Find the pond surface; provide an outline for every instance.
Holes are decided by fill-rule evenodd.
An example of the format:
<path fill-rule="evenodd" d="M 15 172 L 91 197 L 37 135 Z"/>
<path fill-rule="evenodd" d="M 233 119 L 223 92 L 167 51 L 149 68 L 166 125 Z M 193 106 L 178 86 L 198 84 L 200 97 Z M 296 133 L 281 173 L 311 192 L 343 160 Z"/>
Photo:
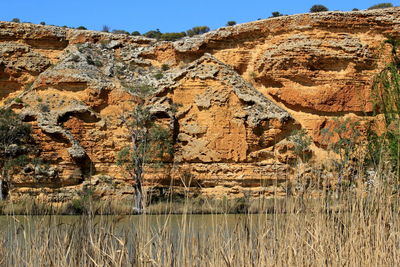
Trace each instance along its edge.
<path fill-rule="evenodd" d="M 92 217 L 86 216 L 67 216 L 63 215 L 45 216 L 24 216 L 20 215 L 12 216 L 0 216 L 0 232 L 9 231 L 17 227 L 31 228 L 34 227 L 49 227 L 74 226 L 91 224 L 92 227 L 101 226 L 112 226 L 114 230 L 123 231 L 147 228 L 150 230 L 155 230 L 167 227 L 178 231 L 189 226 L 193 230 L 211 231 L 217 228 L 225 228 L 232 229 L 237 226 L 243 224 L 247 224 L 252 227 L 258 225 L 269 222 L 276 216 L 280 217 L 283 215 L 249 214 L 203 214 L 199 215 L 194 215 L 113 215 L 107 216 L 101 215 Z"/>

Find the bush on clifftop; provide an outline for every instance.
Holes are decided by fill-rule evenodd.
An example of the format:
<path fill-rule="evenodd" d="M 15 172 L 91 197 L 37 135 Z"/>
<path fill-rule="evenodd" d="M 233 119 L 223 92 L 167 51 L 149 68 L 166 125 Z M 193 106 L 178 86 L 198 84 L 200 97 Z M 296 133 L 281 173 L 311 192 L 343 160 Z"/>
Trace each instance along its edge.
<path fill-rule="evenodd" d="M 173 32 L 169 33 L 164 33 L 162 34 L 160 39 L 166 41 L 174 41 L 182 38 L 186 36 L 186 33 L 184 32 Z"/>
<path fill-rule="evenodd" d="M 114 29 L 112 32 L 112 33 L 117 34 L 124 34 L 129 35 L 129 32 L 128 32 L 124 30 L 122 30 Z"/>
<path fill-rule="evenodd" d="M 270 16 L 270 18 L 284 16 L 283 14 L 277 11 L 273 12 L 272 11 L 272 16 Z"/>
<path fill-rule="evenodd" d="M 203 34 L 209 32 L 210 30 L 211 29 L 207 26 L 195 26 L 197 27 L 193 27 L 193 28 L 186 31 L 187 35 L 191 37 L 195 35 Z"/>
<path fill-rule="evenodd" d="M 160 39 L 162 34 L 159 29 L 155 29 L 157 30 L 152 30 L 147 32 L 142 35 L 149 38 L 153 38 L 158 40 Z"/>
<path fill-rule="evenodd" d="M 110 31 L 110 27 L 106 25 L 103 25 L 102 32 L 109 32 Z"/>
<path fill-rule="evenodd" d="M 328 11 L 329 9 L 323 5 L 317 4 L 318 5 L 313 5 L 310 9 L 310 11 L 311 13 L 322 12 Z"/>
<path fill-rule="evenodd" d="M 391 3 L 379 3 L 381 4 L 377 4 L 372 6 L 367 9 L 369 10 L 377 9 L 388 8 L 393 7 L 393 4 Z"/>

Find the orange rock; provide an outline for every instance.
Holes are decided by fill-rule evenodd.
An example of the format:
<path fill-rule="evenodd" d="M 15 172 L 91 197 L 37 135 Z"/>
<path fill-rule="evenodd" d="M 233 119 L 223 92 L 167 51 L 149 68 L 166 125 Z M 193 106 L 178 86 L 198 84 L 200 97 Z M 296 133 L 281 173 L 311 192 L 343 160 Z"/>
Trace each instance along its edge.
<path fill-rule="evenodd" d="M 391 48 L 382 44 L 387 37 L 400 38 L 400 8 L 359 12 L 329 12 L 286 16 L 227 27 L 201 35 L 172 42 L 159 42 L 149 38 L 21 23 L 0 22 L 0 107 L 12 107 L 26 120 L 32 124 L 40 152 L 38 156 L 57 169 L 57 175 L 38 180 L 26 173 L 15 180 L 15 194 L 34 191 L 33 187 L 39 184 L 47 189 L 62 188 L 69 192 L 80 190 L 84 179 L 97 175 L 112 177 L 114 181 L 130 181 L 123 171 L 115 165 L 116 153 L 129 143 L 126 129 L 120 117 L 134 108 L 134 92 L 137 86 L 148 85 L 154 88 L 154 96 L 148 103 L 163 125 L 169 125 L 174 136 L 175 155 L 163 169 L 149 169 L 145 178 L 146 186 L 165 186 L 175 182 L 180 185 L 190 177 L 205 188 L 204 193 L 212 195 L 212 187 L 218 186 L 219 194 L 239 194 L 236 188 L 251 187 L 258 192 L 261 187 L 283 183 L 292 176 L 287 163 L 294 160 L 294 144 L 287 139 L 295 129 L 305 128 L 314 141 L 317 158 L 331 140 L 322 135 L 322 129 L 335 127 L 335 118 L 342 117 L 371 122 L 371 88 L 374 75 L 380 71 L 388 60 Z M 121 195 L 130 190 L 128 185 L 120 188 Z M 162 69 L 162 64 L 168 64 L 169 69 Z M 19 97 L 22 103 L 12 102 Z"/>

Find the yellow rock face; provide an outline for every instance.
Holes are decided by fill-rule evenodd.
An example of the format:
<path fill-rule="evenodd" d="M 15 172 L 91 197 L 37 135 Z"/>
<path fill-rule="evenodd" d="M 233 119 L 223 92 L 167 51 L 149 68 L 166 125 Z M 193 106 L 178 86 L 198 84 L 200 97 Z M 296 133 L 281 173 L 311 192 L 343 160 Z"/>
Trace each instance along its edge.
<path fill-rule="evenodd" d="M 268 194 L 272 191 L 261 189 L 276 187 L 273 191 L 284 190 L 279 185 L 291 177 L 289 163 L 294 160 L 294 144 L 288 140 L 293 130 L 304 128 L 314 140 L 314 160 L 322 159 L 327 141 L 320 132 L 334 124 L 334 118 L 345 116 L 354 119 L 370 120 L 372 106 L 370 96 L 373 79 L 389 59 L 391 46 L 382 44 L 388 37 L 400 39 L 400 8 L 362 12 L 333 12 L 288 16 L 258 21 L 224 28 L 202 35 L 173 42 L 159 42 L 148 38 L 38 25 L 0 22 L 0 106 L 12 108 L 32 124 L 40 158 L 53 168 L 51 172 L 21 173 L 15 177 L 13 194 L 17 196 L 28 193 L 37 193 L 40 186 L 55 195 L 62 189 L 69 198 L 78 191 L 89 177 L 108 177 L 129 186 L 130 180 L 115 163 L 117 152 L 129 143 L 127 130 L 120 118 L 135 106 L 135 97 L 126 90 L 146 84 L 154 88 L 155 92 L 149 104 L 160 122 L 169 126 L 174 138 L 174 155 L 162 169 L 149 169 L 144 180 L 147 186 L 185 185 L 190 180 L 201 186 L 206 194 L 213 195 L 212 188 L 218 186 L 217 195 L 238 194 L 245 188 Z M 103 196 L 131 193 L 124 186 L 117 186 L 118 192 L 103 190 Z"/>

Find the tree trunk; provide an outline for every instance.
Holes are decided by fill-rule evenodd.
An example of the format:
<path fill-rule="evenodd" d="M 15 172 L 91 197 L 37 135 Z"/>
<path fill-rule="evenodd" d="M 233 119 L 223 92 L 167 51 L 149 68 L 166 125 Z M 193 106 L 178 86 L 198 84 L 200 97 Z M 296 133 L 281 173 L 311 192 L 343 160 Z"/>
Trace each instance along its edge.
<path fill-rule="evenodd" d="M 2 173 L 0 175 L 0 200 L 5 200 L 7 195 L 7 183 L 5 182 L 6 172 L 4 167 L 2 170 Z"/>
<path fill-rule="evenodd" d="M 4 200 L 5 199 L 4 196 L 3 192 L 4 184 L 3 180 L 4 179 L 0 178 L 0 200 Z"/>
<path fill-rule="evenodd" d="M 138 184 L 138 182 L 134 185 L 135 193 L 134 211 L 137 214 L 142 214 L 143 212 L 143 194 L 141 185 L 140 181 Z"/>
<path fill-rule="evenodd" d="M 135 167 L 134 178 L 135 182 L 134 187 L 135 194 L 134 211 L 137 214 L 142 214 L 143 212 L 143 200 L 142 183 L 143 169 L 143 165 L 144 155 L 142 155 L 138 153 L 135 159 Z M 140 143 L 135 140 L 134 143 L 134 151 L 139 151 L 140 149 L 138 145 Z"/>

